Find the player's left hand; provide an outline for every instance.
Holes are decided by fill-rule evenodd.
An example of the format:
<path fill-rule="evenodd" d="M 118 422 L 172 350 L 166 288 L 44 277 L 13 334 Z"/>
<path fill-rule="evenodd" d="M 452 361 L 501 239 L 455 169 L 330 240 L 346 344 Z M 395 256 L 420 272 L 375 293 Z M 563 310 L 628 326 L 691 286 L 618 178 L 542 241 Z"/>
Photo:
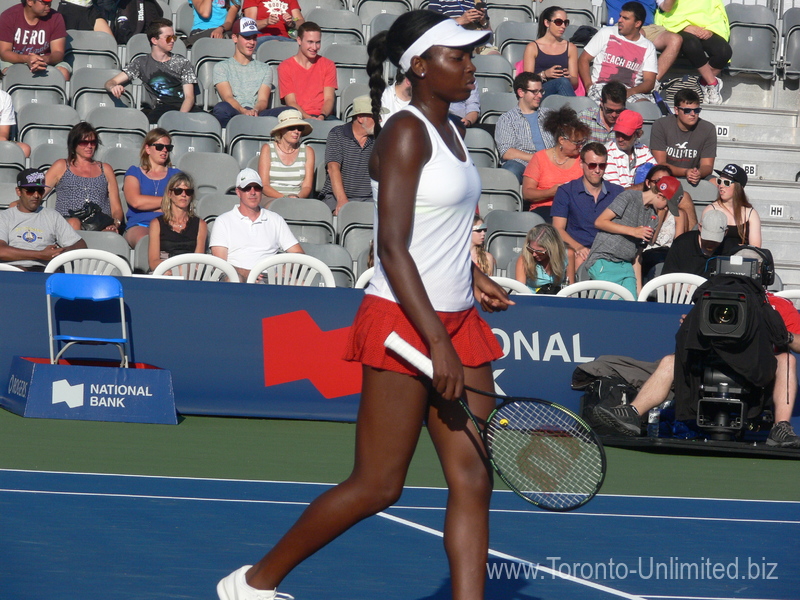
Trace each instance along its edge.
<path fill-rule="evenodd" d="M 507 310 L 508 307 L 515 304 L 509 297 L 507 292 L 490 278 L 476 270 L 473 283 L 474 294 L 482 309 L 487 312 L 495 312 Z"/>

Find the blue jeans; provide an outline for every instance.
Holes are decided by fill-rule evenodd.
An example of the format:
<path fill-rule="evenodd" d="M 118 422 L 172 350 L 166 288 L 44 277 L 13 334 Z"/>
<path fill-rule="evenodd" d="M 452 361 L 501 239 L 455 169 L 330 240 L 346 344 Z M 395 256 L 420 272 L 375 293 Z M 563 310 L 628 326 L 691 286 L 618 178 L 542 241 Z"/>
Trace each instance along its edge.
<path fill-rule="evenodd" d="M 520 185 L 522 182 L 523 174 L 526 168 L 526 165 L 515 160 L 506 160 L 501 166 L 501 168 L 511 171 L 518 178 Z"/>
<path fill-rule="evenodd" d="M 231 118 L 239 114 L 239 111 L 235 109 L 227 102 L 222 101 L 216 104 L 212 109 L 212 114 L 220 123 L 223 128 L 226 127 Z M 292 107 L 277 107 L 272 109 L 265 109 L 259 112 L 257 116 L 277 116 L 282 112 Z"/>
<path fill-rule="evenodd" d="M 543 84 L 544 93 L 545 91 L 544 97 L 553 95 L 570 96 L 575 96 L 574 88 L 567 77 L 562 77 L 548 80 Z"/>

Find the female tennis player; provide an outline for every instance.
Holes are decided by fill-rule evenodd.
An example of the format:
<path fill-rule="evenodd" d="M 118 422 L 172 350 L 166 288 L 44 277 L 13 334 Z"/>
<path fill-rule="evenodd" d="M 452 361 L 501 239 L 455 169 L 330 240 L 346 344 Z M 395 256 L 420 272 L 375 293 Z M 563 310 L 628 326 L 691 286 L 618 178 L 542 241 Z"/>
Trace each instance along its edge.
<path fill-rule="evenodd" d="M 488 513 L 492 482 L 491 469 L 478 434 L 458 402 L 465 382 L 478 389 L 494 389 L 490 361 L 501 356 L 500 346 L 474 306 L 476 299 L 486 311 L 504 310 L 513 303 L 502 289 L 473 265 L 470 257 L 471 227 L 481 189 L 480 177 L 458 132 L 448 119 L 449 104 L 466 99 L 475 85 L 472 49 L 486 40 L 487 32 L 466 30 L 441 14 L 415 10 L 399 17 L 388 32 L 378 33 L 368 45 L 372 106 L 375 119 L 379 123 L 380 99 L 386 85 L 381 74 L 386 58 L 405 71 L 413 86 L 411 105 L 390 118 L 378 136 L 369 167 L 377 207 L 375 271 L 352 328 L 346 358 L 363 363 L 363 384 L 357 424 L 355 462 L 351 477 L 315 500 L 272 550 L 255 565 L 242 567 L 218 583 L 218 594 L 222 600 L 292 598 L 275 590 L 294 567 L 358 522 L 392 505 L 399 497 L 424 420 L 437 451 L 449 489 L 444 536 L 455 600 L 482 600 L 488 549 Z M 432 383 L 383 347 L 385 338 L 393 330 L 431 357 L 435 369 Z M 494 399 L 468 393 L 469 407 L 483 420 L 495 405 Z"/>

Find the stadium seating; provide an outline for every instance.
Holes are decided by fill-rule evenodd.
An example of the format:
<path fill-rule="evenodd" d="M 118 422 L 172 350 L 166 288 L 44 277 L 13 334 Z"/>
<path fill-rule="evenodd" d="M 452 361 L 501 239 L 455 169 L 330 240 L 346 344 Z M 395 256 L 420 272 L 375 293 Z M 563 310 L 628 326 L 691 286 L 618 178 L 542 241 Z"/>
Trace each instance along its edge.
<path fill-rule="evenodd" d="M 362 20 L 353 12 L 342 10 L 332 10 L 324 8 L 317 8 L 306 15 L 306 20 L 316 22 L 320 27 L 323 34 L 323 41 L 326 46 L 333 44 L 365 44 L 365 37 L 362 30 Z"/>
<path fill-rule="evenodd" d="M 47 67 L 46 72 L 38 72 L 34 75 L 25 64 L 12 64 L 7 70 L 3 79 L 4 89 L 12 98 L 14 109 L 18 112 L 28 105 L 43 105 L 66 104 L 68 97 L 65 80 L 60 71 L 54 67 Z"/>
<path fill-rule="evenodd" d="M 491 25 L 495 28 L 501 23 L 508 21 L 520 23 L 531 23 L 535 21 L 535 17 L 531 2 L 524 0 L 501 0 L 498 2 L 492 2 L 487 8 L 487 12 Z"/>
<path fill-rule="evenodd" d="M 66 47 L 64 59 L 73 68 L 73 73 L 79 69 L 84 68 L 113 69 L 119 70 L 121 65 L 118 55 L 118 48 L 116 40 L 108 33 L 97 31 L 67 30 Z"/>
<path fill-rule="evenodd" d="M 47 144 L 66 147 L 68 133 L 80 120 L 78 113 L 71 106 L 60 104 L 33 103 L 25 106 L 17 112 L 18 140 L 30 145 L 32 149 L 41 144 Z"/>
<path fill-rule="evenodd" d="M 271 130 L 277 123 L 277 117 L 256 117 L 240 114 L 233 117 L 228 123 L 226 130 L 227 150 L 237 161 L 241 168 L 245 168 L 253 157 L 257 159 L 260 154 L 263 144 L 272 139 Z"/>
<path fill-rule="evenodd" d="M 85 117 L 96 129 L 103 148 L 126 148 L 139 151 L 146 136 L 151 127 L 147 118 L 141 111 L 131 108 L 96 107 Z"/>
<path fill-rule="evenodd" d="M 299 242 L 308 242 L 318 244 L 335 243 L 336 232 L 334 228 L 331 211 L 325 203 L 319 200 L 308 198 L 277 198 L 270 204 L 269 209 L 283 217 Z"/>
<path fill-rule="evenodd" d="M 336 287 L 335 279 L 331 271 L 324 262 L 312 256 L 296 253 L 285 253 L 268 257 L 258 262 L 253 268 L 248 276 L 247 283 L 263 283 L 273 285 L 286 285 L 328 287 Z"/>
<path fill-rule="evenodd" d="M 344 248 L 336 244 L 322 244 L 300 243 L 306 255 L 314 257 L 320 260 L 326 264 L 330 270 L 333 276 L 337 287 L 345 287 L 352 288 L 356 280 L 353 270 L 353 261 L 349 252 Z"/>
<path fill-rule="evenodd" d="M 563 8 L 567 14 L 572 24 L 577 25 L 588 25 L 594 27 L 598 27 L 592 7 L 592 3 L 582 0 L 543 0 L 533 5 L 536 9 L 537 18 L 546 9 L 551 6 L 559 6 Z"/>
<path fill-rule="evenodd" d="M 241 168 L 234 157 L 224 153 L 204 152 L 189 152 L 180 156 L 175 163 L 175 167 L 191 175 L 194 181 L 195 192 L 198 196 L 208 194 L 221 194 L 232 193 L 235 187 L 236 177 Z"/>
<path fill-rule="evenodd" d="M 473 62 L 476 68 L 476 84 L 481 95 L 489 92 L 500 93 L 505 93 L 512 92 L 513 74 L 513 66 L 501 55 L 478 55 L 473 58 Z"/>
<path fill-rule="evenodd" d="M 107 68 L 84 67 L 74 71 L 70 82 L 71 96 L 70 102 L 83 120 L 89 120 L 88 116 L 95 108 L 129 108 L 135 106 L 133 90 L 127 88 L 118 99 L 107 92 L 104 86 L 107 81 L 121 72 L 117 69 Z"/>
<path fill-rule="evenodd" d="M 233 56 L 235 48 L 232 40 L 224 39 L 202 38 L 195 42 L 192 48 L 191 55 L 198 81 L 203 91 L 202 105 L 205 110 L 209 110 L 220 100 L 213 83 L 213 71 L 216 64 Z"/>
<path fill-rule="evenodd" d="M 16 175 L 26 167 L 26 158 L 22 150 L 16 143 L 9 141 L 0 141 L 0 182 L 16 184 Z"/>
<path fill-rule="evenodd" d="M 187 152 L 221 152 L 224 147 L 220 122 L 210 114 L 201 112 L 191 113 L 176 111 L 170 111 L 163 114 L 158 121 L 158 126 L 163 128 L 170 132 L 174 149 L 172 154 L 173 160 Z"/>
<path fill-rule="evenodd" d="M 765 6 L 730 3 L 726 7 L 730 25 L 730 44 L 734 52 L 728 67 L 729 74 L 752 73 L 770 80 L 775 79 L 780 37 L 776 24 L 775 12 Z"/>

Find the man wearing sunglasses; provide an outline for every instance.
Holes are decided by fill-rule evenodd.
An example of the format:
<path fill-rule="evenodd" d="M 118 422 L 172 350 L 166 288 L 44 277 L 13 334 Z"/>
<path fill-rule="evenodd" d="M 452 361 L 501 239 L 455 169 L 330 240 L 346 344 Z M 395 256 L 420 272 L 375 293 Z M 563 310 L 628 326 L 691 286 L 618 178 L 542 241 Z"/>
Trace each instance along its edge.
<path fill-rule="evenodd" d="M 541 125 L 545 117 L 552 109 L 539 109 L 544 93 L 541 77 L 535 73 L 523 72 L 514 79 L 514 91 L 518 99 L 518 105 L 498 118 L 495 130 L 495 140 L 502 162 L 501 167 L 514 173 L 521 184 L 525 168 L 535 152 L 555 146 L 555 142 L 550 134 Z"/>
<path fill-rule="evenodd" d="M 186 57 L 172 52 L 176 38 L 171 20 L 161 18 L 153 20 L 146 29 L 146 34 L 150 42 L 151 50 L 150 54 L 137 56 L 126 66 L 122 72 L 106 82 L 105 89 L 116 98 L 120 98 L 124 91 L 124 85 L 135 79 L 142 80 L 146 93 L 146 105 L 143 109 L 150 123 L 155 124 L 164 113 L 176 110 L 183 112 L 194 112 L 199 110 L 195 105 L 194 86 L 197 80 L 192 64 Z"/>
<path fill-rule="evenodd" d="M 701 107 L 699 95 L 691 89 L 678 90 L 674 97 L 675 115 L 668 115 L 655 121 L 651 130 L 650 147 L 654 157 L 659 164 L 666 164 L 670 166 L 675 177 L 685 177 L 691 185 L 697 185 L 701 179 L 705 179 L 712 173 L 717 151 L 717 140 L 716 129 L 714 125 L 700 118 Z"/>
<path fill-rule="evenodd" d="M 86 243 L 61 215 L 53 209 L 42 206 L 45 189 L 45 173 L 37 169 L 25 169 L 18 174 L 16 191 L 18 198 L 16 205 L 0 212 L 0 262 L 6 262 L 24 270 L 43 271 L 45 266 L 51 259 L 65 251 L 86 248 Z"/>
<path fill-rule="evenodd" d="M 209 242 L 211 254 L 232 264 L 239 274 L 242 281 L 246 281 L 250 271 L 257 262 L 280 251 L 295 253 L 304 253 L 298 241 L 281 216 L 260 206 L 263 186 L 261 178 L 255 170 L 247 168 L 239 172 L 236 181 L 236 194 L 241 202 L 232 209 L 215 219 Z"/>
<path fill-rule="evenodd" d="M 66 44 L 66 28 L 63 16 L 51 9 L 51 0 L 24 0 L 0 14 L 0 68 L 4 73 L 11 64 L 26 64 L 32 73 L 45 71 L 48 66 L 54 66 L 59 70 L 66 80 L 70 79 L 72 68 L 64 59 Z"/>
<path fill-rule="evenodd" d="M 632 1 L 624 3 L 616 27 L 604 27 L 590 40 L 578 60 L 579 75 L 587 91 L 587 95 L 596 101 L 600 101 L 602 87 L 610 81 L 618 81 L 627 88 L 627 98 L 629 102 L 646 101 L 653 101 L 652 94 L 658 69 L 657 56 L 655 46 L 640 33 L 647 14 L 640 2 Z"/>
<path fill-rule="evenodd" d="M 613 127 L 620 114 L 626 109 L 627 91 L 624 85 L 618 82 L 613 81 L 606 84 L 601 91 L 601 99 L 598 107 L 585 109 L 578 113 L 578 117 L 589 126 L 591 131 L 589 141 L 596 142 L 604 145 L 614 140 L 614 134 Z"/>

